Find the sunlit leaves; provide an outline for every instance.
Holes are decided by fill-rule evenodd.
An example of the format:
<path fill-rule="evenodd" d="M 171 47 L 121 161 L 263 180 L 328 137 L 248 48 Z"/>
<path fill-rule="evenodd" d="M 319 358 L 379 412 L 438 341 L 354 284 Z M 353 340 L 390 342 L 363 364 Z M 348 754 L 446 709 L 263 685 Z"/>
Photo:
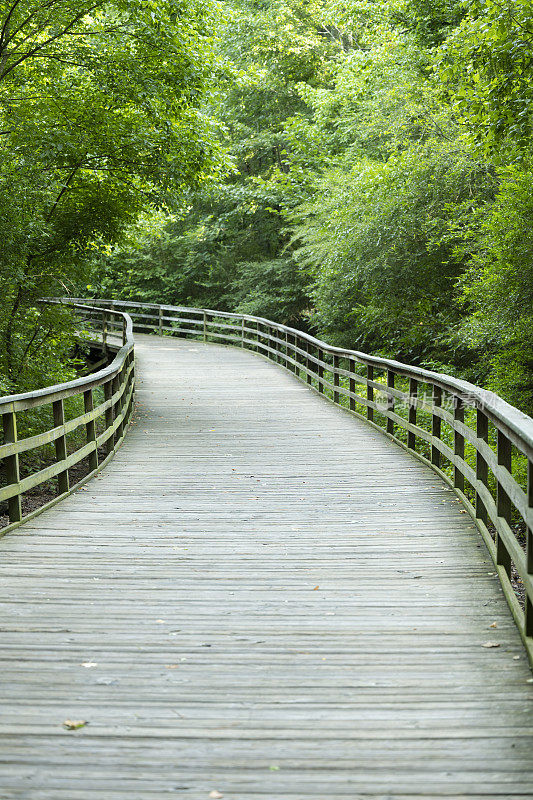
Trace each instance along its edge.
<path fill-rule="evenodd" d="M 443 44 L 439 56 L 439 74 L 448 89 L 448 98 L 459 120 L 464 123 L 487 156 L 502 161 L 513 159 L 530 160 L 532 153 L 533 113 L 533 8 L 529 0 L 476 0 L 470 4 L 469 14 L 458 28 Z"/>

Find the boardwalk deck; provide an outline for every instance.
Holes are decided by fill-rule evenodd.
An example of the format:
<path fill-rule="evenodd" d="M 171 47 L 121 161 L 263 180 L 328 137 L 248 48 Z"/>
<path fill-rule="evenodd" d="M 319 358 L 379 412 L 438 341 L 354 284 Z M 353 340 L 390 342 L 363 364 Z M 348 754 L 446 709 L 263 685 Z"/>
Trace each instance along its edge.
<path fill-rule="evenodd" d="M 0 541 L 1 625 L 0 800 L 154 800 L 165 797 L 204 800 L 217 791 L 226 800 L 343 800 L 359 798 L 533 798 L 533 687 L 525 655 L 490 560 L 470 519 L 430 471 L 377 432 L 328 403 L 281 370 L 248 352 L 200 343 L 138 336 L 139 375 L 137 420 L 113 462 L 85 488 Z M 87 720 L 85 728 L 67 732 L 64 719 Z"/>

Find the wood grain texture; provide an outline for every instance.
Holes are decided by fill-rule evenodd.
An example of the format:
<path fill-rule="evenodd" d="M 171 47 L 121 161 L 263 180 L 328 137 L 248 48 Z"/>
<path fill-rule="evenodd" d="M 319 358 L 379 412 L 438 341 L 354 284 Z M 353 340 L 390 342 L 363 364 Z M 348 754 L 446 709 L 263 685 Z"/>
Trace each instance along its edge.
<path fill-rule="evenodd" d="M 336 408 L 281 369 L 244 350 L 191 341 L 137 335 L 138 415 L 115 459 L 83 489 L 0 540 L 1 620 L 0 800 L 156 800 L 169 797 L 202 800 L 216 789 L 227 800 L 327 800 L 533 797 L 533 688 L 525 654 L 485 546 L 455 497 L 431 472 L 381 434 Z M 61 726 L 64 720 L 88 720 L 86 727 L 70 732 Z"/>

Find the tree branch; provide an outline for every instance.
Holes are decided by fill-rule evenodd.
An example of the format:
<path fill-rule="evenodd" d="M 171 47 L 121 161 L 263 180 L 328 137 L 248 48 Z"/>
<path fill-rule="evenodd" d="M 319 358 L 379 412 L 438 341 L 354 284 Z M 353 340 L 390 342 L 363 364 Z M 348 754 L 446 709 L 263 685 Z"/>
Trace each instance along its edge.
<path fill-rule="evenodd" d="M 85 155 L 82 160 L 77 164 L 76 164 L 67 178 L 52 207 L 45 219 L 46 222 L 49 222 L 56 210 L 60 201 L 65 193 L 68 189 L 73 179 L 85 160 Z"/>

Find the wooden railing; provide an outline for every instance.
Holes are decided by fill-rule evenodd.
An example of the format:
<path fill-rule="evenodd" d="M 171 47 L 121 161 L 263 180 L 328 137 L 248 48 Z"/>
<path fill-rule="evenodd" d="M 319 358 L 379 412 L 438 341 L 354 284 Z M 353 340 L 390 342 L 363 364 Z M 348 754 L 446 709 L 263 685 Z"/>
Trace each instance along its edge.
<path fill-rule="evenodd" d="M 0 411 L 3 429 L 3 442 L 0 446 L 0 459 L 4 465 L 3 483 L 0 487 L 0 500 L 8 504 L 9 526 L 2 528 L 2 534 L 64 497 L 91 477 L 109 460 L 123 439 L 132 412 L 134 385 L 134 349 L 132 322 L 128 314 L 112 309 L 95 312 L 94 308 L 77 303 L 61 301 L 70 305 L 79 319 L 80 338 L 99 348 L 105 356 L 116 352 L 113 361 L 99 371 L 78 379 L 39 390 L 0 398 Z M 25 514 L 22 499 L 25 494 L 44 484 L 48 486 L 51 481 L 56 481 L 54 497 L 36 510 Z M 35 415 L 36 410 L 40 410 L 38 421 L 45 430 L 23 438 L 19 437 L 19 420 L 26 412 Z M 81 462 L 85 462 L 87 468 L 81 480 L 72 483 L 69 473 Z M 32 461 L 26 475 L 21 475 L 20 458 L 29 456 Z M 107 337 L 110 331 L 119 335 L 118 341 Z M 69 404 L 70 418 L 65 416 L 65 403 Z M 92 330 L 86 329 L 89 320 Z"/>
<path fill-rule="evenodd" d="M 128 311 L 136 330 L 163 335 L 176 335 L 248 348 L 286 368 L 310 387 L 380 430 L 434 470 L 455 492 L 479 529 L 493 560 L 505 594 L 533 662 L 533 420 L 492 393 L 464 381 L 399 362 L 333 346 L 295 329 L 262 318 L 213 310 L 104 300 L 83 301 L 99 309 Z"/>

